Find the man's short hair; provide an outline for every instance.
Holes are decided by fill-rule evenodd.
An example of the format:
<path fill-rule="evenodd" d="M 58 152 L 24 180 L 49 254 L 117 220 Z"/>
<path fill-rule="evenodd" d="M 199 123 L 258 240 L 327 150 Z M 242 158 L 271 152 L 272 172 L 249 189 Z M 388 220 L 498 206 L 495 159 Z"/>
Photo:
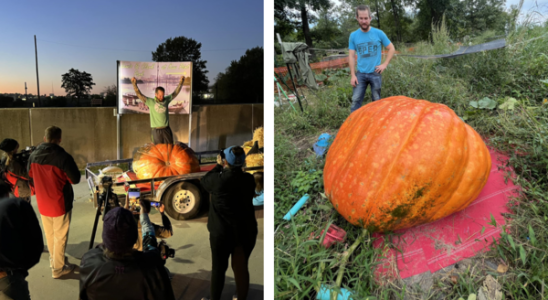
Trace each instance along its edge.
<path fill-rule="evenodd" d="M 157 91 L 162 91 L 165 95 L 165 91 L 163 87 L 160 86 L 155 89 L 155 93 L 159 92 Z"/>
<path fill-rule="evenodd" d="M 53 126 L 49 126 L 51 127 L 46 128 L 45 133 L 46 142 L 50 142 L 56 140 L 60 140 L 62 136 L 62 131 L 59 127 Z"/>
<path fill-rule="evenodd" d="M 357 18 L 359 14 L 357 13 L 360 11 L 368 11 L 368 14 L 370 18 L 371 16 L 371 11 L 369 6 L 367 5 L 358 5 L 356 9 L 356 16 Z"/>

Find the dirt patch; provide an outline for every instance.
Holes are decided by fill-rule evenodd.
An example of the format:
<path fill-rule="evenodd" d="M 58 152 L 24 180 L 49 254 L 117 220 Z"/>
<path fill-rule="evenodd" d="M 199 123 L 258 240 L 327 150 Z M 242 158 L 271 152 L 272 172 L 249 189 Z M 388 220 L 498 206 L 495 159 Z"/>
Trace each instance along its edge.
<path fill-rule="evenodd" d="M 461 277 L 466 276 L 471 278 L 477 281 L 480 277 L 484 284 L 484 294 L 492 293 L 488 296 L 500 297 L 500 287 L 493 288 L 493 280 L 488 280 L 488 273 L 496 272 L 499 263 L 492 258 L 488 258 L 483 255 L 476 256 L 478 257 L 464 259 L 459 262 L 442 269 L 434 273 L 426 272 L 409 277 L 400 281 L 400 286 L 406 285 L 405 300 L 432 299 L 445 299 L 442 286 L 451 286 L 457 284 Z"/>

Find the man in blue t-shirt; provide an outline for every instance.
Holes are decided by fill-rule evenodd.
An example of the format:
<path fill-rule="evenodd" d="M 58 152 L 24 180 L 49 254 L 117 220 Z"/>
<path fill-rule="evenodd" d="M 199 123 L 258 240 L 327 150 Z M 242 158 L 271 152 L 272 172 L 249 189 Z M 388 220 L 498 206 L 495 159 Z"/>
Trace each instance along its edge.
<path fill-rule="evenodd" d="M 356 9 L 356 18 L 361 28 L 351 33 L 349 40 L 349 63 L 351 74 L 351 84 L 354 88 L 353 89 L 351 112 L 353 112 L 361 107 L 365 94 L 368 85 L 371 84 L 372 100 L 375 101 L 380 99 L 382 79 L 381 75 L 388 65 L 395 52 L 395 48 L 382 30 L 374 28 L 370 26 L 371 18 L 371 12 L 369 6 L 363 5 L 359 5 Z M 384 63 L 381 65 L 381 44 L 388 49 L 388 53 Z M 357 54 L 357 73 L 355 70 L 355 57 Z"/>

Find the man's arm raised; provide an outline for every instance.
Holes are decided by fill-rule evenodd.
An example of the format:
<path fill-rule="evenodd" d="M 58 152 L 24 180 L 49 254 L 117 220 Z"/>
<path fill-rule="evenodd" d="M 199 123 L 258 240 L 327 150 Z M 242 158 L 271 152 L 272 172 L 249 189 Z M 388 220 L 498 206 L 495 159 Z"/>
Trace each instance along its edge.
<path fill-rule="evenodd" d="M 175 98 L 179 93 L 184 83 L 185 77 L 186 76 L 182 76 L 177 87 L 174 92 L 169 96 L 171 96 L 171 100 Z"/>
<path fill-rule="evenodd" d="M 147 99 L 140 91 L 137 85 L 135 77 L 134 76 L 131 80 L 134 90 L 138 98 L 145 103 L 146 103 Z"/>

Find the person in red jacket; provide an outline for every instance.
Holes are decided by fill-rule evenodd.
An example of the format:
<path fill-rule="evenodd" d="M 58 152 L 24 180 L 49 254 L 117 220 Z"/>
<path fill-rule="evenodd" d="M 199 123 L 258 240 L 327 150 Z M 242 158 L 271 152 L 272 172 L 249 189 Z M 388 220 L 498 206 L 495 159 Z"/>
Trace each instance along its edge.
<path fill-rule="evenodd" d="M 0 150 L 5 151 L 5 157 L 0 160 L 0 167 L 4 181 L 7 181 L 11 187 L 11 192 L 14 196 L 30 203 L 31 195 L 35 195 L 32 192 L 32 187 L 29 183 L 29 178 L 26 163 L 22 159 L 18 158 L 16 154 L 19 148 L 19 144 L 15 139 L 7 138 L 0 143 Z"/>
<path fill-rule="evenodd" d="M 65 264 L 65 252 L 67 243 L 74 198 L 74 193 L 71 184 L 79 184 L 81 176 L 79 170 L 72 156 L 65 151 L 60 145 L 62 137 L 62 129 L 51 125 L 45 130 L 44 142 L 35 149 L 29 158 L 28 167 L 29 177 L 33 179 L 39 213 L 40 213 L 50 255 L 50 265 L 52 269 L 52 278 L 59 278 L 74 271 L 75 265 L 71 264 Z"/>

